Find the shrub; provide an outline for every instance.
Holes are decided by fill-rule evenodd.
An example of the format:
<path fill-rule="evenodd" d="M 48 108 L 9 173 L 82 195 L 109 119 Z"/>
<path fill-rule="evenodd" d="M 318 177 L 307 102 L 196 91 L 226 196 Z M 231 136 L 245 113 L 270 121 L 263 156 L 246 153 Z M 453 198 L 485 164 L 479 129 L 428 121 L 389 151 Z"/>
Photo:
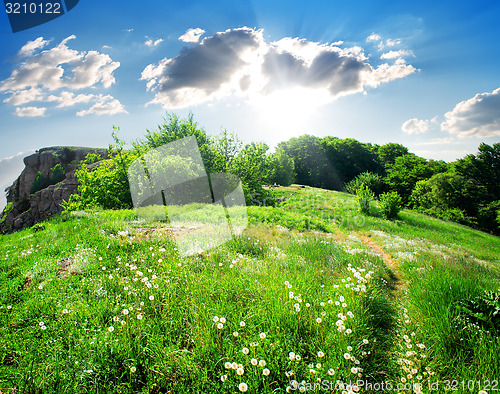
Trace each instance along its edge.
<path fill-rule="evenodd" d="M 359 204 L 361 212 L 368 214 L 370 213 L 370 204 L 374 197 L 374 194 L 372 190 L 368 187 L 364 185 L 363 185 L 356 190 L 357 200 Z"/>
<path fill-rule="evenodd" d="M 382 191 L 383 187 L 383 182 L 381 176 L 377 174 L 367 171 L 360 174 L 353 179 L 345 185 L 345 189 L 348 193 L 355 194 L 358 189 L 362 186 L 365 186 L 374 191 L 375 195 L 379 195 Z"/>
<path fill-rule="evenodd" d="M 401 209 L 402 202 L 401 198 L 397 192 L 387 192 L 389 193 L 384 193 L 379 196 L 380 200 L 379 205 L 381 209 L 384 216 L 388 219 L 395 219 Z"/>

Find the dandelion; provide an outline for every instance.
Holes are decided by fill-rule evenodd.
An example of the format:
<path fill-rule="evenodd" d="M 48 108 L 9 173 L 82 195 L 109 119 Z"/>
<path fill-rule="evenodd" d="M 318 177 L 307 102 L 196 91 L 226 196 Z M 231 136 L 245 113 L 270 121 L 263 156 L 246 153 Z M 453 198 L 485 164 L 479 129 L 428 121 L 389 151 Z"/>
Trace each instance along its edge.
<path fill-rule="evenodd" d="M 363 339 L 363 344 L 367 344 L 370 342 L 366 339 Z"/>
<path fill-rule="evenodd" d="M 243 383 L 240 383 L 238 387 L 241 392 L 246 392 L 248 389 L 248 385 L 246 383 L 242 382 Z"/>
<path fill-rule="evenodd" d="M 254 367 L 255 366 L 258 364 L 258 360 L 254 358 L 251 359 L 251 363 Z"/>
<path fill-rule="evenodd" d="M 333 376 L 335 373 L 334 369 L 331 368 L 328 370 L 328 374 L 331 376 Z"/>
<path fill-rule="evenodd" d="M 218 329 L 223 329 L 223 324 L 222 323 L 218 323 L 217 326 Z"/>
<path fill-rule="evenodd" d="M 242 349 L 242 353 L 245 354 L 249 354 L 249 349 L 246 347 L 245 347 Z"/>
<path fill-rule="evenodd" d="M 351 346 L 347 346 L 347 349 L 349 352 L 353 350 L 353 349 Z"/>
<path fill-rule="evenodd" d="M 238 368 L 238 364 L 235 362 L 234 362 L 231 364 L 231 368 L 235 370 Z"/>
<path fill-rule="evenodd" d="M 129 310 L 127 309 L 123 309 L 122 311 L 123 315 L 128 315 L 129 314 Z"/>
<path fill-rule="evenodd" d="M 226 319 L 223 317 L 221 317 L 220 320 L 221 323 L 226 323 Z"/>
<path fill-rule="evenodd" d="M 236 330 L 234 333 L 233 331 L 233 336 L 236 337 L 238 337 L 239 334 Z"/>
<path fill-rule="evenodd" d="M 241 327 L 245 327 L 246 323 L 243 321 L 242 321 L 239 323 Z"/>
<path fill-rule="evenodd" d="M 149 298 L 150 301 L 153 301 L 155 297 L 153 296 L 155 295 L 150 295 Z"/>
<path fill-rule="evenodd" d="M 346 335 L 348 335 L 352 333 L 352 330 L 351 329 L 347 329 L 345 332 Z"/>
<path fill-rule="evenodd" d="M 356 374 L 358 373 L 358 369 L 356 367 L 352 367 L 351 369 L 351 373 Z"/>
<path fill-rule="evenodd" d="M 143 316 L 142 314 L 138 314 L 137 317 L 138 320 L 142 320 Z"/>
<path fill-rule="evenodd" d="M 226 362 L 224 365 L 226 369 L 230 369 L 232 368 L 232 364 L 230 362 Z"/>
<path fill-rule="evenodd" d="M 321 363 L 317 363 L 316 366 L 317 369 L 320 369 L 322 365 Z"/>
<path fill-rule="evenodd" d="M 343 355 L 346 360 L 349 360 L 351 357 L 352 356 L 348 353 L 346 353 Z"/>
<path fill-rule="evenodd" d="M 259 362 L 259 366 L 264 367 L 266 364 L 265 360 L 260 360 Z"/>
<path fill-rule="evenodd" d="M 237 374 L 241 376 L 242 375 L 244 374 L 244 369 L 242 367 L 238 367 L 236 371 Z"/>
<path fill-rule="evenodd" d="M 319 358 L 321 358 L 325 356 L 325 354 L 321 351 L 320 350 L 317 354 Z"/>
<path fill-rule="evenodd" d="M 68 314 L 69 313 L 68 309 L 65 309 L 61 312 L 64 314 Z"/>
<path fill-rule="evenodd" d="M 218 316 L 214 316 L 213 318 L 213 322 L 217 323 L 219 321 L 219 317 Z"/>
<path fill-rule="evenodd" d="M 46 330 L 47 327 L 44 325 L 43 324 L 40 328 L 42 329 L 40 330 Z"/>
<path fill-rule="evenodd" d="M 301 356 L 297 354 L 295 357 L 296 362 L 297 361 L 300 361 L 301 360 Z"/>
<path fill-rule="evenodd" d="M 222 382 L 225 382 L 227 379 L 227 375 L 222 375 L 220 379 L 221 379 Z"/>
<path fill-rule="evenodd" d="M 294 360 L 296 356 L 294 352 L 290 352 L 289 355 L 290 360 L 292 361 Z"/>
<path fill-rule="evenodd" d="M 317 318 L 316 321 L 318 324 L 322 322 L 322 319 L 321 318 Z"/>
<path fill-rule="evenodd" d="M 136 367 L 134 366 L 133 365 L 130 369 L 131 372 L 134 373 L 136 372 Z"/>
<path fill-rule="evenodd" d="M 264 376 L 268 376 L 270 374 L 270 370 L 266 368 L 263 370 L 263 374 Z"/>
<path fill-rule="evenodd" d="M 263 332 L 259 334 L 259 336 L 261 339 L 265 339 L 266 338 L 266 334 Z"/>
<path fill-rule="evenodd" d="M 7 307 L 8 310 L 11 310 L 12 308 L 11 304 L 10 306 L 9 304 Z"/>

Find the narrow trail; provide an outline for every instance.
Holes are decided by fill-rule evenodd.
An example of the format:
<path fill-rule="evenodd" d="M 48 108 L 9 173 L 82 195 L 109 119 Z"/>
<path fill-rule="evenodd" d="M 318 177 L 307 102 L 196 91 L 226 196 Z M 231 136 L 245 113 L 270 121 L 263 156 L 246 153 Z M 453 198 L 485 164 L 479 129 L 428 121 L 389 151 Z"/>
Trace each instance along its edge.
<path fill-rule="evenodd" d="M 401 280 L 402 276 L 398 263 L 394 261 L 390 255 L 384 251 L 382 247 L 373 240 L 370 236 L 365 234 L 366 233 L 357 232 L 356 235 L 360 240 L 374 252 L 381 257 L 386 265 L 389 269 L 392 274 L 391 277 L 392 283 L 391 283 L 394 290 L 396 292 L 404 291 L 408 285 L 403 281 Z"/>

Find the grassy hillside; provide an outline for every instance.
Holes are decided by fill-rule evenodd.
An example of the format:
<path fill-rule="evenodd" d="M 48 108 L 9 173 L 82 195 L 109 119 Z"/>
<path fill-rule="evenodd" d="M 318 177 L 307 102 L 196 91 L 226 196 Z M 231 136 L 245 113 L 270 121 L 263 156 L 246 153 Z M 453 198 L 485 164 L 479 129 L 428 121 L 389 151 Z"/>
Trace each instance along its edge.
<path fill-rule="evenodd" d="M 459 225 L 403 210 L 396 222 L 383 219 L 376 205 L 369 217 L 359 213 L 354 196 L 320 189 L 292 187 L 274 191 L 287 200 L 278 206 L 249 207 L 250 225 L 243 235 L 214 250 L 189 258 L 179 258 L 173 239 L 189 229 L 174 230 L 137 221 L 133 210 L 66 213 L 26 231 L 0 237 L 0 392 L 103 392 L 134 393 L 143 392 L 264 393 L 338 388 L 346 392 L 365 391 L 370 384 L 390 384 L 401 391 L 428 392 L 430 383 L 437 393 L 456 387 L 459 392 L 476 392 L 498 388 L 500 376 L 500 343 L 498 337 L 499 298 L 489 300 L 485 290 L 500 291 L 500 239 Z"/>

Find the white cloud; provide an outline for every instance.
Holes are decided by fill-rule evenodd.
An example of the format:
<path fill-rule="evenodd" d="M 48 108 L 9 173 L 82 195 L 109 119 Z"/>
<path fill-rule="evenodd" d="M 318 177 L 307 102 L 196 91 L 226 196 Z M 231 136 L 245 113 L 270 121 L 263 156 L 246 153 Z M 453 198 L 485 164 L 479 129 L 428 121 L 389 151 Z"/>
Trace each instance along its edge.
<path fill-rule="evenodd" d="M 446 120 L 441 123 L 441 130 L 456 134 L 461 138 L 466 137 L 474 137 L 483 138 L 500 136 L 500 88 L 499 88 L 490 93 L 489 92 L 477 94 L 472 98 L 461 102 L 456 105 L 453 110 L 445 114 Z"/>
<path fill-rule="evenodd" d="M 135 30 L 133 28 L 129 28 L 127 29 L 123 29 L 123 31 L 128 32 L 132 32 Z"/>
<path fill-rule="evenodd" d="M 390 59 L 399 58 L 405 56 L 413 56 L 414 58 L 414 54 L 413 51 L 409 50 L 401 50 L 403 49 L 395 51 L 392 50 L 388 52 L 381 55 L 380 58 L 383 59 Z"/>
<path fill-rule="evenodd" d="M 341 48 L 341 42 L 330 44 L 322 44 L 304 39 L 286 37 L 278 41 L 267 43 L 264 38 L 263 31 L 245 27 L 217 33 L 213 36 L 204 38 L 201 42 L 191 47 L 184 48 L 176 57 L 163 59 L 156 64 L 149 64 L 142 72 L 141 79 L 147 81 L 147 89 L 156 92 L 151 103 L 160 104 L 169 109 L 190 106 L 231 95 L 238 95 L 246 97 L 264 96 L 274 92 L 297 88 L 314 91 L 330 100 L 340 96 L 357 92 L 363 92 L 366 86 L 376 87 L 381 83 L 404 77 L 417 70 L 400 58 L 393 65 L 383 64 L 375 68 L 370 64 L 361 47 L 356 46 Z"/>
<path fill-rule="evenodd" d="M 71 92 L 63 91 L 60 96 L 50 95 L 46 101 L 51 102 L 58 102 L 57 108 L 69 107 L 75 105 L 79 103 L 88 103 L 97 96 L 90 94 L 80 94 L 76 96 Z"/>
<path fill-rule="evenodd" d="M 427 132 L 429 129 L 430 121 L 428 120 L 423 120 L 415 118 L 412 118 L 403 123 L 402 127 L 402 131 L 403 131 L 408 134 L 419 134 Z"/>
<path fill-rule="evenodd" d="M 44 99 L 42 92 L 42 90 L 38 88 L 32 87 L 33 88 L 22 90 L 14 91 L 8 98 L 4 100 L 4 102 L 17 106 L 25 104 L 34 101 L 40 101 Z"/>
<path fill-rule="evenodd" d="M 206 31 L 200 28 L 191 28 L 186 31 L 186 33 L 179 37 L 179 40 L 186 42 L 189 42 L 194 43 L 198 42 L 200 38 L 205 32 Z"/>
<path fill-rule="evenodd" d="M 71 49 L 67 46 L 68 41 L 77 38 L 72 34 L 50 49 L 42 50 L 49 42 L 40 37 L 33 41 L 27 42 L 18 53 L 22 60 L 12 72 L 8 78 L 0 82 L 0 92 L 9 95 L 4 102 L 17 106 L 34 101 L 51 102 L 58 102 L 58 108 L 74 105 L 78 103 L 87 102 L 98 96 L 81 94 L 76 96 L 66 89 L 74 91 L 89 88 L 96 88 L 100 84 L 104 88 L 108 88 L 115 83 L 114 72 L 121 64 L 112 60 L 109 55 L 100 53 L 94 50 L 87 51 L 79 51 Z M 36 107 L 26 107 L 22 108 L 16 108 L 15 115 L 20 116 L 41 116 L 45 115 L 46 108 Z M 60 91 L 57 95 L 48 95 L 49 92 L 53 92 Z"/>
<path fill-rule="evenodd" d="M 161 43 L 165 40 L 161 39 L 162 38 L 156 40 L 150 39 L 149 38 L 145 41 L 145 45 L 151 47 L 155 47 Z"/>
<path fill-rule="evenodd" d="M 43 37 L 39 37 L 33 41 L 29 41 L 22 47 L 18 53 L 19 58 L 20 57 L 24 57 L 32 55 L 37 49 L 42 48 L 48 44 L 49 42 L 48 40 L 44 40 Z"/>
<path fill-rule="evenodd" d="M 367 43 L 368 42 L 377 41 L 381 40 L 381 36 L 379 34 L 373 33 L 371 35 L 366 38 Z"/>
<path fill-rule="evenodd" d="M 128 113 L 120 102 L 109 95 L 104 96 L 100 94 L 97 98 L 96 102 L 93 106 L 86 110 L 78 111 L 76 116 L 84 116 L 92 114 L 99 115 L 111 115 L 121 113 Z"/>
<path fill-rule="evenodd" d="M 44 116 L 47 109 L 48 108 L 42 107 L 38 107 L 31 106 L 27 107 L 17 107 L 14 113 L 14 115 L 18 116 L 19 117 L 35 117 Z"/>

